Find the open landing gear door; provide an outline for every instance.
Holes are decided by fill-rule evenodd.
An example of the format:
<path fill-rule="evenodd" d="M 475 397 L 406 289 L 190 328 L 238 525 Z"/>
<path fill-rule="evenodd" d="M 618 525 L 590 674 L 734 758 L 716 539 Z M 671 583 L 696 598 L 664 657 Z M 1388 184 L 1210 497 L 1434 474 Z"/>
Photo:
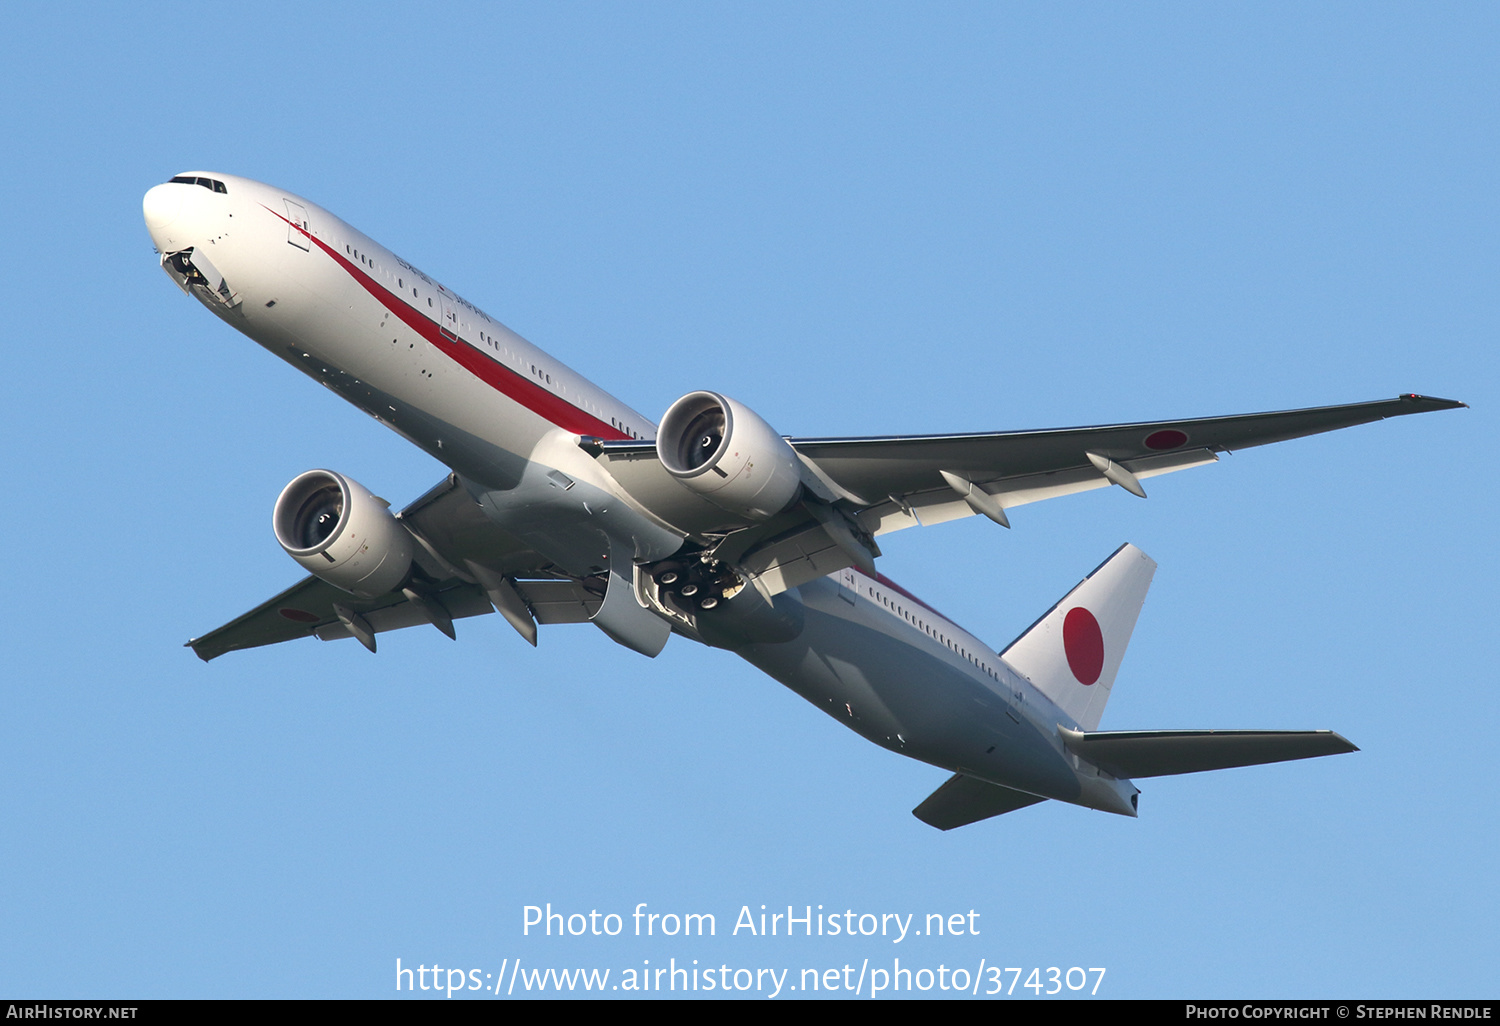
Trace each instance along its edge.
<path fill-rule="evenodd" d="M 636 598 L 634 580 L 633 547 L 611 540 L 608 584 L 603 603 L 591 619 L 608 637 L 626 647 L 652 658 L 663 649 L 671 633 L 671 628 L 668 622 L 646 608 Z"/>

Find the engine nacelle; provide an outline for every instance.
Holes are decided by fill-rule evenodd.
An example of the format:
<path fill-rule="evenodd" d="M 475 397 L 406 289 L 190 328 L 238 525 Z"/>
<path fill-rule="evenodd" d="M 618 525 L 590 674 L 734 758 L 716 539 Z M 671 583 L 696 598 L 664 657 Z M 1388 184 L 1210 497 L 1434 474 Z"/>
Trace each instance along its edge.
<path fill-rule="evenodd" d="M 282 492 L 275 505 L 273 524 L 276 538 L 287 553 L 310 573 L 346 592 L 362 598 L 377 598 L 401 584 L 411 569 L 414 551 L 414 539 L 389 511 L 388 505 L 351 479 L 327 470 L 311 470 L 295 478 Z"/>
<path fill-rule="evenodd" d="M 712 392 L 698 391 L 683 396 L 668 409 L 659 428 L 656 446 L 661 464 L 683 484 L 721 508 L 751 519 L 764 520 L 788 508 L 798 495 L 801 479 L 801 463 L 790 445 L 760 417 L 736 401 Z"/>

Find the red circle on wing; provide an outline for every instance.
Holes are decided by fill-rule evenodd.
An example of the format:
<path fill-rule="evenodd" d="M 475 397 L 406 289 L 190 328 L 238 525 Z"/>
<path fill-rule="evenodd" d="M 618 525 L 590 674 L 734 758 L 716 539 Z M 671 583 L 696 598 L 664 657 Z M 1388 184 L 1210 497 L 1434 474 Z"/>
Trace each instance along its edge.
<path fill-rule="evenodd" d="M 1155 451 L 1162 451 L 1177 448 L 1186 443 L 1188 439 L 1184 432 L 1174 429 L 1162 429 L 1149 435 L 1144 441 L 1146 447 Z"/>
<path fill-rule="evenodd" d="M 278 611 L 281 616 L 289 620 L 302 623 L 317 623 L 321 618 L 316 615 L 302 610 L 291 608 L 281 608 Z"/>
<path fill-rule="evenodd" d="M 1087 686 L 1095 683 L 1101 675 L 1104 661 L 1104 644 L 1100 627 L 1094 615 L 1082 607 L 1075 607 L 1066 614 L 1063 626 L 1063 639 L 1065 652 L 1071 672 L 1080 683 Z"/>

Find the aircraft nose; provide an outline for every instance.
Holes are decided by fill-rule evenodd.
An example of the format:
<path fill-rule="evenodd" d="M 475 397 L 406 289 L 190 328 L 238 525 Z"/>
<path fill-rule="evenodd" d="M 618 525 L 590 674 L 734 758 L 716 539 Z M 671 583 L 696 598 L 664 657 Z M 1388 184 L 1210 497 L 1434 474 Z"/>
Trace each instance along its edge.
<path fill-rule="evenodd" d="M 146 224 L 149 230 L 165 228 L 175 220 L 182 206 L 184 188 L 179 185 L 167 183 L 154 186 L 145 194 L 143 202 L 143 211 Z"/>

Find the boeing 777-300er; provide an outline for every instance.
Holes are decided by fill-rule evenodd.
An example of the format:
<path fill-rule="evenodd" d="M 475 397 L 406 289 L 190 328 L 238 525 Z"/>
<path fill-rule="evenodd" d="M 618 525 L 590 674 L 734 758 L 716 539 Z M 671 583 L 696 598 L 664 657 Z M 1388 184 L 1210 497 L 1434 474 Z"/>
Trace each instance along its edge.
<path fill-rule="evenodd" d="M 244 615 L 188 643 L 201 658 L 301 637 L 354 638 L 373 653 L 382 632 L 427 623 L 453 638 L 455 620 L 495 610 L 534 646 L 540 625 L 591 622 L 617 643 L 653 658 L 673 634 L 734 652 L 873 743 L 954 774 L 913 811 L 926 823 L 945 830 L 1051 799 L 1134 817 L 1139 793 L 1131 780 L 1355 751 L 1334 731 L 1097 730 L 1156 563 L 1126 543 L 999 653 L 878 572 L 881 536 L 979 513 L 1008 528 L 1008 509 L 1112 484 L 1141 497 L 1150 477 L 1213 462 L 1224 452 L 1463 403 L 1408 394 L 1390 400 L 1263 414 L 1022 432 L 855 438 L 785 438 L 745 405 L 714 391 L 693 391 L 670 405 L 657 426 L 444 286 L 319 206 L 279 188 L 220 173 L 188 172 L 150 189 L 144 197 L 145 221 L 167 275 L 226 323 L 380 421 L 450 468 L 451 474 L 398 513 L 356 481 L 327 469 L 310 470 L 291 480 L 274 504 L 275 538 L 310 576 Z"/>

